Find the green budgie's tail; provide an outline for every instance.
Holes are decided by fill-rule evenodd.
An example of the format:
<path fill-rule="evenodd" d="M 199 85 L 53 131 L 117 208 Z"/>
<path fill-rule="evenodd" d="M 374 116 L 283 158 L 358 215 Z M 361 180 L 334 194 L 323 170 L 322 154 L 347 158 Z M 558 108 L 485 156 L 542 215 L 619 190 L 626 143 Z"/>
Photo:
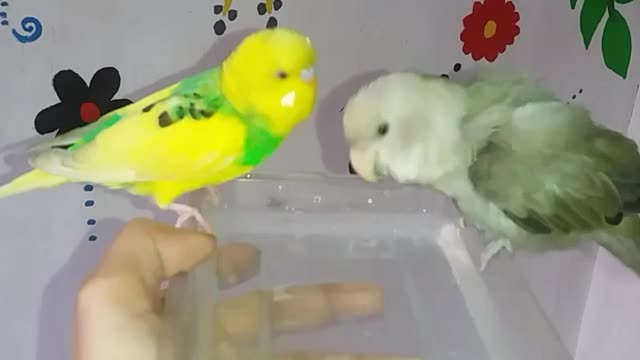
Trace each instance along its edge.
<path fill-rule="evenodd" d="M 598 235 L 595 240 L 600 245 L 606 249 L 623 263 L 630 268 L 640 276 L 640 217 L 637 215 L 628 215 L 621 224 L 604 233 Z"/>
<path fill-rule="evenodd" d="M 48 188 L 64 184 L 70 181 L 69 179 L 49 174 L 37 169 L 35 169 L 19 176 L 10 182 L 0 187 L 0 198 L 2 198 L 40 188 Z"/>

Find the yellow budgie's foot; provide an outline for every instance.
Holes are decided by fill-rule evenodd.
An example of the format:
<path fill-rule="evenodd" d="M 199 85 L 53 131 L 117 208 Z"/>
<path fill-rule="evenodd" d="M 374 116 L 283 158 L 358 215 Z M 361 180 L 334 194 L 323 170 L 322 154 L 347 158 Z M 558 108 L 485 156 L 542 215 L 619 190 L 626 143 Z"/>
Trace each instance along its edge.
<path fill-rule="evenodd" d="M 491 241 L 485 248 L 481 254 L 481 259 L 480 272 L 483 272 L 486 268 L 491 259 L 501 251 L 501 250 L 506 249 L 509 253 L 513 252 L 511 241 L 507 239 L 498 239 L 500 240 Z"/>
<path fill-rule="evenodd" d="M 174 204 L 169 204 L 169 209 L 174 210 L 178 214 L 178 218 L 176 222 L 176 227 L 182 227 L 187 220 L 193 217 L 200 226 L 206 231 L 210 233 L 213 233 L 210 225 L 206 222 L 204 218 L 196 208 L 182 204 Z"/>

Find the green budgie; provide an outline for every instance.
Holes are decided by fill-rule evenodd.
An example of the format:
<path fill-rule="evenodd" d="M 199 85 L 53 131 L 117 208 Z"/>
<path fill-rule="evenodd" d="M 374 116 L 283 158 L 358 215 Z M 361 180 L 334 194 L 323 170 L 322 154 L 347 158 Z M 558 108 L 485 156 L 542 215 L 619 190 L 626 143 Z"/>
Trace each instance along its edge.
<path fill-rule="evenodd" d="M 523 75 L 481 70 L 470 82 L 459 83 L 433 75 L 405 72 L 384 75 L 364 86 L 350 98 L 344 109 L 344 133 L 350 147 L 351 164 L 360 177 L 371 182 L 388 175 L 397 182 L 427 185 L 453 198 L 466 219 L 482 231 L 489 242 L 481 256 L 481 271 L 485 268 L 491 258 L 504 248 L 512 252 L 512 246 L 540 250 L 570 248 L 586 236 L 592 238 L 635 272 L 640 275 L 640 158 L 636 143 L 622 134 L 595 123 L 584 106 L 565 103 L 536 82 Z"/>

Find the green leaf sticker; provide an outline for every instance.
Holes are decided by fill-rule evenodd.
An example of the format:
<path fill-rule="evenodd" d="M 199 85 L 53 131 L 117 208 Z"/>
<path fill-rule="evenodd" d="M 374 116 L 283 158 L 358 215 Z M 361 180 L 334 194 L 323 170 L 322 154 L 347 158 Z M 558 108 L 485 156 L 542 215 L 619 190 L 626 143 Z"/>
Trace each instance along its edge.
<path fill-rule="evenodd" d="M 605 24 L 602 39 L 602 51 L 605 64 L 607 67 L 626 80 L 630 63 L 632 51 L 632 42 L 630 30 L 626 20 L 619 11 L 615 9 L 609 12 L 609 17 Z"/>
<path fill-rule="evenodd" d="M 585 48 L 588 49 L 594 34 L 598 26 L 601 22 L 606 10 L 606 0 L 585 0 L 582 7 L 580 15 L 580 28 L 583 38 Z"/>
<path fill-rule="evenodd" d="M 570 0 L 570 3 L 571 9 L 575 9 L 577 2 L 577 0 Z M 631 1 L 633 0 L 628 0 Z"/>
<path fill-rule="evenodd" d="M 614 1 L 620 4 L 626 4 L 631 2 L 635 0 L 616 0 Z M 576 0 L 571 0 L 574 1 Z"/>

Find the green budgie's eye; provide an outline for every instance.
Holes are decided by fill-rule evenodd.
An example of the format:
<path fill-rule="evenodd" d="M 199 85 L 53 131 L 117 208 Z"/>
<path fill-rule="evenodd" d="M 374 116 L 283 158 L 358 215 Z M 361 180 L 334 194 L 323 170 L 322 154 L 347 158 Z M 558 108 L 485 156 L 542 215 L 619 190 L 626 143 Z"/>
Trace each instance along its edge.
<path fill-rule="evenodd" d="M 377 129 L 377 134 L 381 137 L 385 136 L 388 133 L 389 129 L 389 124 L 387 123 L 383 123 L 379 125 Z"/>

